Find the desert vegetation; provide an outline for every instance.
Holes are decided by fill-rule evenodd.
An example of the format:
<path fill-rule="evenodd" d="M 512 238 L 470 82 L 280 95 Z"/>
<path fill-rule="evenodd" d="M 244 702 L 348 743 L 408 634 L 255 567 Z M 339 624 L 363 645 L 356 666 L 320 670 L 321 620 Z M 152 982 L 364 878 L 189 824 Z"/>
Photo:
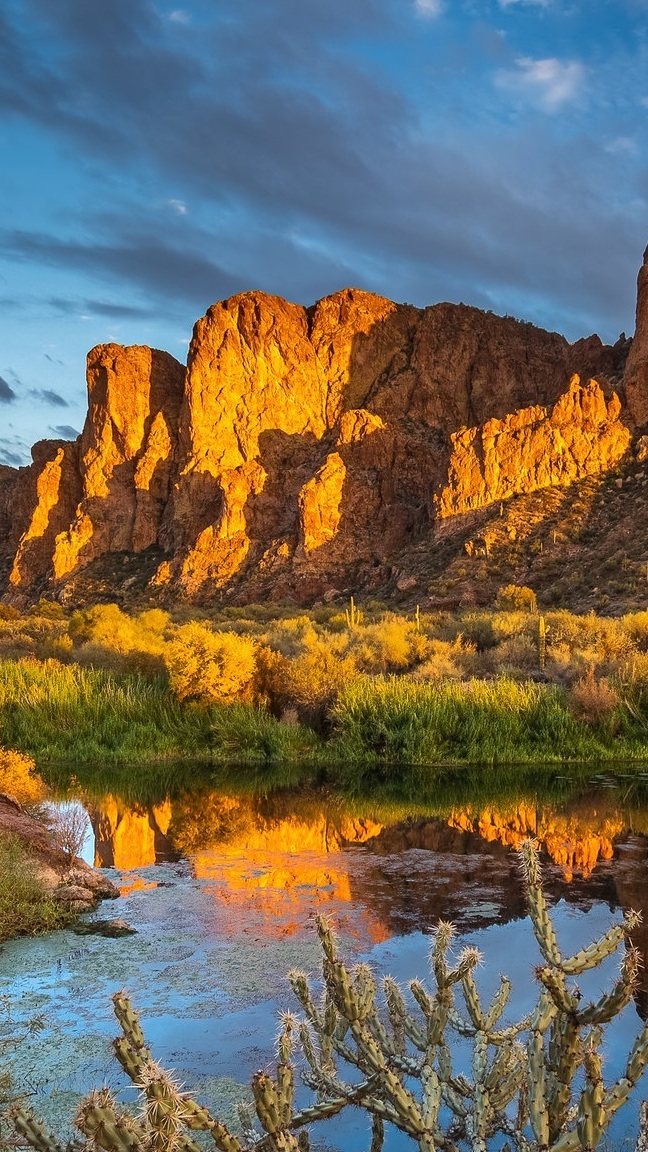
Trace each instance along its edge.
<path fill-rule="evenodd" d="M 350 787 L 388 776 L 393 763 L 410 764 L 415 782 L 423 779 L 427 766 L 440 764 L 634 760 L 648 757 L 648 610 L 614 618 L 539 608 L 531 588 L 503 585 L 492 608 L 459 612 L 394 612 L 379 602 L 324 604 L 307 614 L 269 605 L 170 614 L 157 608 L 129 614 L 114 604 L 102 604 L 66 615 L 59 605 L 43 601 L 23 616 L 5 607 L 0 616 L 0 739 L 4 745 L 47 762 L 88 763 L 102 759 L 116 763 L 165 762 L 186 758 L 206 763 L 299 764 L 305 773 L 327 771 Z"/>
<path fill-rule="evenodd" d="M 59 902 L 55 900 L 43 884 L 30 846 L 21 837 L 3 832 L 0 837 L 0 943 L 17 935 L 33 935 L 64 926 L 72 919 Z M 33 759 L 16 751 L 0 748 L 0 791 L 10 796 L 33 813 L 45 816 L 41 806 L 47 795 L 47 787 L 37 771 Z"/>

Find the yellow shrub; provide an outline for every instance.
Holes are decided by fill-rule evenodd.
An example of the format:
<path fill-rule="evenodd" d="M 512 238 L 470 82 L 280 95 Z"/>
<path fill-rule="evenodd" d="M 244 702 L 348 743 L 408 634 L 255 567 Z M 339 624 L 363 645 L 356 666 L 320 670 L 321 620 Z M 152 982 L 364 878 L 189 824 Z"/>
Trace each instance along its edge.
<path fill-rule="evenodd" d="M 74 614 L 69 624 L 69 634 L 75 645 L 75 659 L 82 665 L 105 668 L 117 672 L 135 673 L 153 676 L 164 672 L 164 662 L 162 658 L 166 642 L 165 633 L 169 626 L 169 615 L 160 609 L 151 609 L 132 617 L 123 612 L 117 604 L 102 604 Z"/>
<path fill-rule="evenodd" d="M 393 616 L 386 616 L 377 623 L 359 627 L 351 633 L 353 654 L 360 669 L 370 674 L 398 672 L 411 668 L 426 657 L 428 645 L 427 637 L 422 633 L 418 632 L 412 622 L 403 617 Z"/>
<path fill-rule="evenodd" d="M 252 683 L 255 672 L 255 659 L 256 645 L 250 638 L 227 632 L 214 631 L 206 625 L 196 622 L 190 622 L 178 628 L 172 640 L 166 646 L 164 657 L 173 691 L 181 700 L 190 699 L 206 703 L 224 703 L 243 699 L 251 694 Z"/>
<path fill-rule="evenodd" d="M 0 791 L 13 797 L 20 803 L 26 805 L 38 803 L 46 796 L 46 788 L 43 781 L 36 771 L 34 761 L 29 757 L 17 751 L 0 748 Z"/>

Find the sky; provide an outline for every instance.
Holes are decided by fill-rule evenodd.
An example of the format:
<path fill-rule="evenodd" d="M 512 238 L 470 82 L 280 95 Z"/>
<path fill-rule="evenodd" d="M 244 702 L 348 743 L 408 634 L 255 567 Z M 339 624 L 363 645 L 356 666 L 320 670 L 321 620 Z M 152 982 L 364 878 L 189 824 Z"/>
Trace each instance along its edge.
<path fill-rule="evenodd" d="M 169 0 L 0 0 L 0 463 L 28 463 L 31 443 L 40 438 L 75 438 L 86 416 L 85 356 L 96 343 L 150 344 L 185 360 L 193 323 L 214 301 L 256 288 L 305 304 L 350 285 L 421 306 L 449 300 L 514 315 L 576 339 L 596 330 L 607 343 L 633 331 L 636 276 L 648 238 L 648 0 Z"/>

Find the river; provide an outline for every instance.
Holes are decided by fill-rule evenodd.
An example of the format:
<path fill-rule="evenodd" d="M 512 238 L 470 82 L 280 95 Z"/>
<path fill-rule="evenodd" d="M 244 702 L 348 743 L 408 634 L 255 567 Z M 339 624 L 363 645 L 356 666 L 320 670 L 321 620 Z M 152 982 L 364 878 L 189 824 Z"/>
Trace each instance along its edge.
<path fill-rule="evenodd" d="M 313 917 L 324 911 L 335 925 L 342 955 L 363 959 L 402 982 L 427 975 L 430 934 L 439 918 L 455 922 L 461 946 L 474 943 L 486 957 L 477 979 L 485 995 L 494 991 L 501 971 L 513 981 L 512 1016 L 526 1011 L 537 997 L 532 968 L 540 959 L 529 924 L 515 847 L 531 835 L 541 846 L 546 888 L 563 950 L 581 948 L 632 907 L 645 917 L 633 940 L 648 958 L 648 782 L 635 775 L 570 783 L 558 777 L 550 789 L 528 787 L 466 801 L 467 781 L 421 803 L 378 800 L 351 801 L 325 793 L 276 794 L 260 799 L 202 782 L 197 789 L 134 804 L 114 794 L 83 796 L 92 824 L 91 855 L 123 892 L 119 904 L 104 904 L 96 915 L 120 915 L 138 934 L 117 940 L 59 932 L 41 939 L 12 941 L 0 954 L 0 994 L 11 1004 L 12 1020 L 5 1033 L 40 1013 L 45 1025 L 12 1054 L 14 1079 L 62 1134 L 80 1093 L 103 1081 L 123 1091 L 123 1080 L 111 1058 L 108 1039 L 117 1032 L 110 1008 L 110 993 L 125 987 L 140 1012 L 147 1039 L 160 1062 L 176 1071 L 201 1100 L 230 1122 L 255 1070 L 271 1067 L 279 1011 L 297 1006 L 284 974 L 294 966 L 316 974 L 320 964 Z M 606 1077 L 615 1076 L 648 1011 L 648 966 L 644 964 L 634 999 L 612 1031 L 606 1054 Z M 357 1112 L 313 1129 L 313 1148 L 358 1152 L 368 1147 L 367 1122 Z M 614 1142 L 633 1138 L 638 1104 L 633 1101 L 614 1119 Z M 412 1148 L 403 1137 L 394 1136 L 385 1149 Z M 601 982 L 597 975 L 590 995 L 597 995 Z"/>

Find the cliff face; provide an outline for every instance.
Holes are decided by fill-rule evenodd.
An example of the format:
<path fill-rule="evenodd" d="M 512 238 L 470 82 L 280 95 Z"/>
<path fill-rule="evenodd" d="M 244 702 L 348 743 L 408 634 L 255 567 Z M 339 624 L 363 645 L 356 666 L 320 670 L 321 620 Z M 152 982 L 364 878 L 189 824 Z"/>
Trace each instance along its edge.
<path fill-rule="evenodd" d="M 643 264 L 638 274 L 637 293 L 636 326 L 634 338 L 628 356 L 625 375 L 625 385 L 628 408 L 634 423 L 640 426 L 648 423 L 648 246 L 644 253 Z"/>
<path fill-rule="evenodd" d="M 216 594 L 241 599 L 270 594 L 308 600 L 334 589 L 372 587 L 384 581 L 390 559 L 414 538 L 433 540 L 433 522 L 550 485 L 564 485 L 614 466 L 627 452 L 633 427 L 648 420 L 648 265 L 641 272 L 636 337 L 628 360 L 627 403 L 618 389 L 628 345 L 603 346 L 597 336 L 571 345 L 561 336 L 461 305 L 442 304 L 421 310 L 355 290 L 342 291 L 306 309 L 260 293 L 245 293 L 213 306 L 195 326 L 186 369 L 165 353 L 142 347 L 98 346 L 88 356 L 88 418 L 78 443 L 46 442 L 36 446 L 29 469 L 0 469 L 0 575 L 7 598 L 19 604 L 45 592 L 73 599 L 78 575 L 115 553 L 154 557 L 148 595 L 207 599 Z"/>

